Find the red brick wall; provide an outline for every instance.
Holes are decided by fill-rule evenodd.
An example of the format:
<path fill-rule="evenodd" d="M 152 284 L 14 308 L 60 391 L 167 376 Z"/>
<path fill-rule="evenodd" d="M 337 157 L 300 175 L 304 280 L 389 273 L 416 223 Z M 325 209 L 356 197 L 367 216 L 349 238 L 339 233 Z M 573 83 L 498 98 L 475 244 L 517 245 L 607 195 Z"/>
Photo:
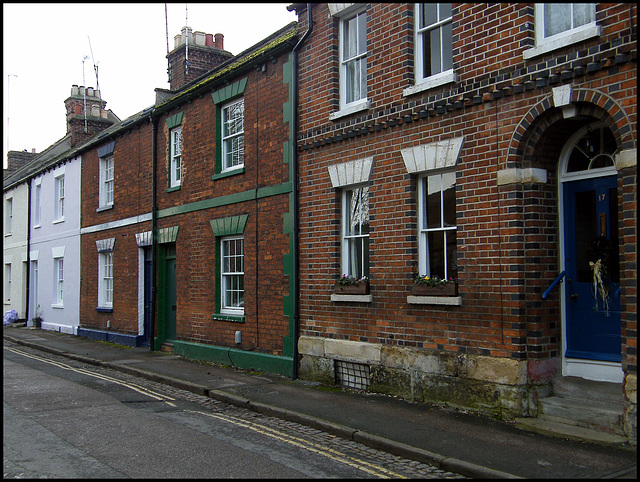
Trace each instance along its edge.
<path fill-rule="evenodd" d="M 151 230 L 151 221 L 81 235 L 81 282 L 80 325 L 84 328 L 106 330 L 108 320 L 112 331 L 138 335 L 138 249 L 135 234 Z M 96 148 L 82 154 L 82 220 L 81 228 L 88 228 L 151 213 L 152 155 L 152 131 L 150 122 L 145 121 L 124 131 L 115 138 L 114 159 L 114 208 L 99 211 L 99 160 Z M 115 237 L 113 256 L 114 291 L 113 312 L 109 313 L 95 311 L 98 304 L 98 253 L 95 241 Z M 106 139 L 98 148 L 113 140 Z"/>
<path fill-rule="evenodd" d="M 367 7 L 368 95 L 372 108 L 331 122 L 328 116 L 339 107 L 338 24 L 323 3 L 313 7 L 314 30 L 300 51 L 300 104 L 299 119 L 301 335 L 363 341 L 523 359 L 549 358 L 561 355 L 561 327 L 558 291 L 543 302 L 540 296 L 559 272 L 559 253 L 557 163 L 560 148 L 577 126 L 554 118 L 553 130 L 543 121 L 550 116 L 552 87 L 572 83 L 575 103 L 587 101 L 598 107 L 582 104 L 589 115 L 609 121 L 622 149 L 634 148 L 637 142 L 637 86 L 635 36 L 628 16 L 637 17 L 635 5 L 599 5 L 596 19 L 602 28 L 602 36 L 525 61 L 521 53 L 534 45 L 533 4 L 454 4 L 454 63 L 457 82 L 404 97 L 401 90 L 413 84 L 413 5 L 371 4 Z M 464 135 L 464 145 L 456 167 L 457 185 L 459 288 L 463 301 L 460 307 L 408 305 L 406 299 L 417 264 L 415 179 L 406 172 L 400 149 Z M 335 279 L 340 275 L 340 191 L 331 186 L 327 166 L 373 155 L 374 159 L 370 184 L 372 303 L 338 303 L 329 301 Z M 547 184 L 497 184 L 497 172 L 514 167 L 546 169 Z M 624 108 L 619 116 L 605 98 L 588 97 L 586 89 L 599 89 Z M 630 295 L 626 313 L 630 334 L 635 330 L 635 295 Z M 635 232 L 620 238 L 635 263 Z M 307 31 L 307 12 L 299 16 L 300 32 Z M 635 338 L 628 358 L 635 365 Z M 588 64 L 597 64 L 597 71 L 587 71 Z M 634 203 L 625 203 L 624 209 L 633 209 Z"/>
<path fill-rule="evenodd" d="M 195 210 L 181 211 L 182 207 L 224 196 L 278 186 L 289 181 L 289 168 L 283 150 L 289 135 L 289 125 L 284 122 L 283 105 L 289 98 L 288 84 L 283 83 L 283 64 L 289 59 L 285 56 L 266 64 L 266 72 L 250 71 L 244 95 L 245 107 L 245 173 L 214 180 L 216 152 L 216 107 L 210 92 L 185 102 L 157 119 L 157 205 L 159 212 L 157 229 L 180 226 L 176 242 L 177 290 L 177 338 L 184 341 L 235 347 L 235 330 L 243 331 L 241 348 L 283 355 L 283 338 L 289 334 L 289 318 L 284 316 L 283 296 L 288 293 L 288 281 L 284 274 L 283 256 L 289 252 L 289 235 L 283 232 L 283 215 L 290 210 L 288 194 L 277 194 L 253 200 L 211 208 L 195 205 Z M 106 329 L 108 319 L 113 332 L 138 334 L 138 283 L 139 255 L 135 234 L 151 229 L 151 221 L 82 235 L 82 250 L 81 325 L 86 328 Z M 98 212 L 99 188 L 99 162 L 96 149 L 83 154 L 82 175 L 83 191 L 82 226 L 86 228 L 150 213 L 152 198 L 152 126 L 147 120 L 116 136 L 114 154 L 115 176 L 114 208 Z M 215 290 L 217 261 L 214 236 L 210 224 L 211 219 L 248 214 L 245 236 L 245 323 L 211 320 L 216 310 Z M 95 241 L 116 237 L 114 249 L 114 300 L 112 313 L 98 312 L 98 256 Z M 180 190 L 168 190 L 169 143 L 166 119 L 182 111 L 182 173 Z M 177 214 L 166 215 L 166 208 L 177 208 Z M 158 298 L 156 313 L 163 309 Z"/>

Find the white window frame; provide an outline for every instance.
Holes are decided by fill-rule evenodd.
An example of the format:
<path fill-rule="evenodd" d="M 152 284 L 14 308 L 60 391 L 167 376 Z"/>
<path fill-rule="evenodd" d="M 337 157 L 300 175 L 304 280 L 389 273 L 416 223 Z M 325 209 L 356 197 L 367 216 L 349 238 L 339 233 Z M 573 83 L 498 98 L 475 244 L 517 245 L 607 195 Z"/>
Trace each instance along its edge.
<path fill-rule="evenodd" d="M 5 263 L 4 276 L 4 301 L 8 304 L 11 300 L 11 263 Z"/>
<path fill-rule="evenodd" d="M 42 179 L 40 178 L 35 182 L 34 205 L 34 228 L 39 228 L 41 225 L 41 207 L 42 185 Z"/>
<path fill-rule="evenodd" d="M 367 17 L 366 8 L 361 8 L 355 11 L 351 11 L 346 15 L 342 16 L 339 21 L 339 67 L 340 89 L 340 110 L 330 117 L 333 119 L 369 108 L 368 93 L 367 70 L 368 72 L 367 59 L 368 55 L 366 34 L 367 22 Z M 349 67 L 354 64 L 357 66 L 356 70 L 358 73 L 360 92 L 358 98 L 354 97 L 359 94 L 354 91 L 352 100 L 347 101 L 347 95 L 349 86 L 347 84 L 347 75 Z M 355 33 L 355 39 L 354 37 L 356 51 L 346 59 L 345 55 L 345 36 L 348 31 L 349 22 L 354 21 Z M 364 32 L 361 32 L 361 20 L 364 24 Z M 364 37 L 364 45 L 361 44 Z"/>
<path fill-rule="evenodd" d="M 221 277 L 220 301 L 221 313 L 233 315 L 244 315 L 244 242 L 244 235 L 222 237 L 220 240 L 220 271 Z M 238 266 L 234 266 L 235 270 L 227 269 L 225 261 L 230 257 L 226 254 L 229 243 L 238 241 L 241 241 L 242 255 L 235 255 L 234 258 L 240 258 L 241 270 L 237 270 Z M 232 293 L 237 293 L 238 300 L 235 304 L 228 302 L 228 295 Z M 233 286 L 233 279 L 239 279 L 242 283 L 242 290 L 239 285 Z"/>
<path fill-rule="evenodd" d="M 62 308 L 64 300 L 64 256 L 59 257 L 54 257 L 54 271 L 53 275 L 54 279 L 54 295 L 53 297 L 54 301 L 53 308 Z"/>
<path fill-rule="evenodd" d="M 112 207 L 114 203 L 115 185 L 115 179 L 114 172 L 115 174 L 114 155 L 108 155 L 100 159 L 100 178 L 99 201 L 99 207 L 102 208 Z"/>
<path fill-rule="evenodd" d="M 245 113 L 244 98 L 240 98 L 227 103 L 222 106 L 222 113 L 221 117 L 222 123 L 222 168 L 221 172 L 225 172 L 243 168 L 245 163 L 244 150 L 245 142 L 244 130 L 245 121 L 244 123 Z M 241 104 L 242 106 L 242 113 L 241 117 L 229 120 L 228 113 L 231 108 Z M 235 153 L 237 153 L 237 163 L 233 158 Z M 236 142 L 241 144 L 234 148 L 233 146 Z"/>
<path fill-rule="evenodd" d="M 563 47 L 591 38 L 601 35 L 601 28 L 596 23 L 596 3 L 590 4 L 592 9 L 592 21 L 586 24 L 568 29 L 545 38 L 544 32 L 545 28 L 544 21 L 544 9 L 547 4 L 541 3 L 535 4 L 535 39 L 536 47 L 523 51 L 523 58 L 526 60 Z M 573 9 L 571 19 L 573 25 Z M 559 5 L 551 3 L 552 6 Z"/>
<path fill-rule="evenodd" d="M 182 149 L 183 146 L 182 141 L 182 126 L 178 126 L 170 129 L 170 165 L 169 169 L 170 173 L 170 188 L 181 186 L 182 171 L 181 167 Z"/>
<path fill-rule="evenodd" d="M 64 214 L 65 180 L 65 173 L 55 177 L 54 184 L 54 222 L 61 222 L 65 220 Z"/>
<path fill-rule="evenodd" d="M 99 308 L 113 308 L 113 290 L 114 286 L 113 271 L 113 251 L 99 252 L 99 259 L 98 274 L 99 278 L 98 301 Z"/>
<path fill-rule="evenodd" d="M 365 184 L 346 187 L 342 190 L 342 202 L 341 257 L 341 262 L 342 274 L 358 278 L 369 277 L 369 269 L 370 265 L 369 254 L 369 237 L 370 227 L 364 232 L 363 228 L 365 225 L 370 226 L 369 204 L 369 186 Z M 366 194 L 366 207 L 361 203 L 358 204 L 358 217 L 363 220 L 366 216 L 366 223 L 361 221 L 357 223 L 357 230 L 351 231 L 350 227 L 353 198 L 353 194 L 362 189 Z M 354 253 L 358 252 L 356 248 L 360 245 L 359 260 L 354 259 Z"/>
<path fill-rule="evenodd" d="M 446 25 L 452 25 L 453 12 L 450 17 L 442 18 L 438 18 L 437 22 L 428 26 L 420 27 L 420 20 L 422 17 L 422 10 L 425 4 L 420 3 L 415 5 L 414 51 L 415 53 L 414 61 L 415 67 L 414 73 L 415 85 L 408 87 L 402 91 L 405 96 L 410 95 L 448 83 L 456 81 L 453 65 L 449 69 L 443 70 L 442 65 L 443 53 L 444 47 L 442 42 L 443 28 Z M 423 76 L 424 66 L 423 62 L 424 54 L 424 46 L 423 37 L 437 28 L 440 32 L 440 49 L 441 71 L 429 76 Z M 438 9 L 438 17 L 440 14 L 439 3 L 432 5 L 437 5 Z M 451 57 L 453 57 L 453 52 L 451 52 Z M 453 44 L 450 48 L 453 50 Z"/>
<path fill-rule="evenodd" d="M 5 201 L 5 222 L 4 224 L 5 236 L 9 236 L 12 235 L 13 219 L 13 197 L 7 197 Z"/>
<path fill-rule="evenodd" d="M 445 226 L 444 217 L 444 210 L 445 206 L 444 199 L 444 189 L 440 188 L 440 218 L 438 227 L 428 227 L 426 218 L 428 198 L 428 186 L 429 178 L 439 178 L 441 187 L 442 187 L 442 177 L 453 175 L 454 187 L 455 193 L 455 170 L 449 169 L 426 172 L 418 177 L 418 261 L 419 275 L 423 276 L 426 275 L 432 277 L 436 275 L 443 276 L 448 280 L 452 275 L 448 266 L 447 259 L 450 257 L 448 251 L 447 238 L 450 232 L 457 234 L 457 224 L 453 226 Z M 443 243 L 444 273 L 432 273 L 429 258 L 429 248 L 428 235 L 433 232 L 442 232 L 444 237 Z M 455 264 L 455 253 L 450 256 Z"/>

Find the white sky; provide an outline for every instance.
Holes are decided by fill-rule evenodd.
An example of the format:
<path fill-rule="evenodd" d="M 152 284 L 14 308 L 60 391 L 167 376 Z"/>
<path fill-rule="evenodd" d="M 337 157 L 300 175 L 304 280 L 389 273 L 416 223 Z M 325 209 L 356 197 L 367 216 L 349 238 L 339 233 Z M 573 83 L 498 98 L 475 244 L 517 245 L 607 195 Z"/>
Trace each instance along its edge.
<path fill-rule="evenodd" d="M 235 56 L 296 19 L 296 14 L 285 9 L 290 3 L 228 4 L 219 3 L 71 4 L 34 3 L 3 4 L 3 167 L 6 163 L 8 150 L 24 150 L 40 152 L 66 135 L 64 100 L 70 95 L 72 84 L 96 87 L 94 60 L 97 65 L 101 97 L 120 119 L 125 119 L 155 103 L 155 88 L 169 88 L 167 77 L 167 24 L 170 50 L 174 49 L 174 38 L 188 22 L 193 31 L 224 35 L 224 48 Z M 165 21 L 165 4 L 168 9 Z"/>

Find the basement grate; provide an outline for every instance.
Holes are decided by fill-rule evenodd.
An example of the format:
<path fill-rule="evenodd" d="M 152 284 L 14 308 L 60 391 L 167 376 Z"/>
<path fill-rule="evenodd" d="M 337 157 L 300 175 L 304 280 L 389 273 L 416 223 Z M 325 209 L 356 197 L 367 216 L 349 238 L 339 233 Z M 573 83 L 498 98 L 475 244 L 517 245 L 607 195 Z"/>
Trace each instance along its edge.
<path fill-rule="evenodd" d="M 363 390 L 368 390 L 370 386 L 370 366 L 368 365 L 342 361 L 338 360 L 334 360 L 336 384 L 348 388 Z"/>

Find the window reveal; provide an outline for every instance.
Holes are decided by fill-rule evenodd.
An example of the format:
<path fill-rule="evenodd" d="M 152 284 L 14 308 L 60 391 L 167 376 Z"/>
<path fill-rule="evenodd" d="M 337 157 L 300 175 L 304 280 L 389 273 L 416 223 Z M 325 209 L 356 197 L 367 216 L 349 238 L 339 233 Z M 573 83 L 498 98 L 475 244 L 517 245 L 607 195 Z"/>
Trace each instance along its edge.
<path fill-rule="evenodd" d="M 452 12 L 452 4 L 448 3 L 434 4 L 419 4 L 418 11 L 417 50 L 418 57 L 417 68 L 417 79 L 426 78 L 444 72 L 453 68 Z"/>
<path fill-rule="evenodd" d="M 170 134 L 171 138 L 170 167 L 170 187 L 181 186 L 181 163 L 182 141 L 182 127 L 177 127 L 172 129 Z"/>
<path fill-rule="evenodd" d="M 238 168 L 244 166 L 244 99 L 240 99 L 224 107 L 222 112 L 223 134 L 223 170 Z"/>
<path fill-rule="evenodd" d="M 362 186 L 343 191 L 343 222 L 342 251 L 342 264 L 343 274 L 359 278 L 369 275 L 369 203 L 369 187 Z"/>
<path fill-rule="evenodd" d="M 444 279 L 457 278 L 456 217 L 455 194 L 455 171 L 421 177 L 420 179 L 419 196 L 419 265 L 420 275 L 437 276 Z"/>
<path fill-rule="evenodd" d="M 341 22 L 342 33 L 341 38 L 341 61 L 342 95 L 341 97 L 343 106 L 367 98 L 367 50 L 366 27 L 366 12 L 363 11 L 350 18 L 346 19 Z"/>
<path fill-rule="evenodd" d="M 221 239 L 221 260 L 222 264 L 221 271 L 222 284 L 221 288 L 222 306 L 223 312 L 232 313 L 244 313 L 244 241 L 243 237 L 234 237 Z"/>

